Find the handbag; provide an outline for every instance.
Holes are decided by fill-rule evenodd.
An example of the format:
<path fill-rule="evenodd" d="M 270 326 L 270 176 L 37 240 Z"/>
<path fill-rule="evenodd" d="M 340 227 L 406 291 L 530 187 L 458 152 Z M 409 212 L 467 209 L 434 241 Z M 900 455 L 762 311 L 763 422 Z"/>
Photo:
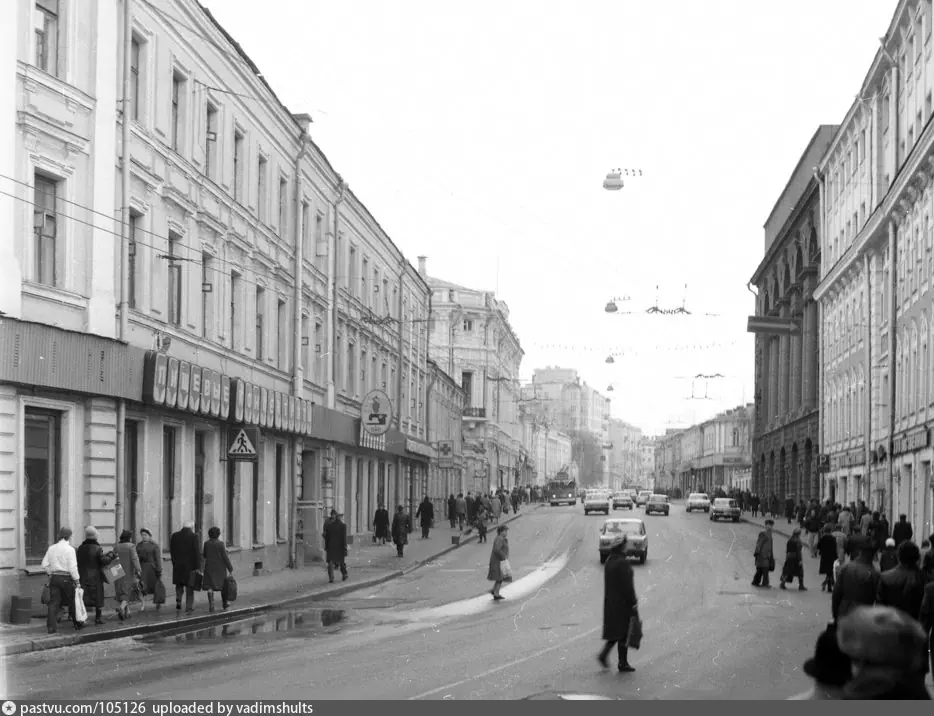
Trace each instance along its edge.
<path fill-rule="evenodd" d="M 631 616 L 627 638 L 627 646 L 637 650 L 640 648 L 643 636 L 643 627 L 641 619 L 637 612 Z"/>
<path fill-rule="evenodd" d="M 769 560 L 769 570 L 770 572 L 774 572 L 776 568 L 776 563 L 774 557 L 770 557 Z"/>
<path fill-rule="evenodd" d="M 157 605 L 166 603 L 166 590 L 164 584 L 160 578 L 155 584 L 153 591 L 153 602 Z"/>
<path fill-rule="evenodd" d="M 124 577 L 125 577 L 125 571 L 121 563 L 119 561 L 111 564 L 104 568 L 103 571 L 108 581 L 112 583 Z"/>
<path fill-rule="evenodd" d="M 238 586 L 235 578 L 232 575 L 225 578 L 222 588 L 222 600 L 225 602 L 232 602 L 236 601 L 238 594 Z"/>
<path fill-rule="evenodd" d="M 41 595 L 41 604 L 45 605 L 49 605 L 51 602 L 50 584 L 46 584 L 43 588 Z"/>
<path fill-rule="evenodd" d="M 188 585 L 193 591 L 201 591 L 203 584 L 203 576 L 202 572 L 198 571 L 192 571 L 189 576 Z"/>
<path fill-rule="evenodd" d="M 75 588 L 74 601 L 75 619 L 76 623 L 83 623 L 87 621 L 88 616 L 86 606 L 84 603 L 84 590 L 80 586 Z"/>
<path fill-rule="evenodd" d="M 502 578 L 502 581 L 513 581 L 513 572 L 510 563 L 508 559 L 503 559 L 500 564 L 500 570 Z"/>

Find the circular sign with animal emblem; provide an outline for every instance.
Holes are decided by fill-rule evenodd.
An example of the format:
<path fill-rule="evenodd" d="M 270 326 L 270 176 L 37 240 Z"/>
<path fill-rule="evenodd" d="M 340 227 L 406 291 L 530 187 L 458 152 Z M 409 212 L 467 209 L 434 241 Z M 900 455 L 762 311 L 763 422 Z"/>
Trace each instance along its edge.
<path fill-rule="evenodd" d="M 364 430 L 370 435 L 379 436 L 386 434 L 390 427 L 392 416 L 392 408 L 390 398 L 384 390 L 372 390 L 363 398 L 361 409 L 361 419 Z"/>

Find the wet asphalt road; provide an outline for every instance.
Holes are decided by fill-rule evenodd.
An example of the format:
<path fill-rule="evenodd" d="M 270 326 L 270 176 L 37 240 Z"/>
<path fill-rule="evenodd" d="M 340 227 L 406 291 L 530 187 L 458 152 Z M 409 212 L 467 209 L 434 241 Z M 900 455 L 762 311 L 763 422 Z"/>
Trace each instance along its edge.
<path fill-rule="evenodd" d="M 288 699 L 522 699 L 547 691 L 574 691 L 628 699 L 785 699 L 811 685 L 800 669 L 829 614 L 829 600 L 814 583 L 808 592 L 753 589 L 750 585 L 756 528 L 747 524 L 711 523 L 706 514 L 687 514 L 676 504 L 670 517 L 645 516 L 650 538 L 648 564 L 634 566 L 645 632 L 643 647 L 629 656 L 636 673 L 603 672 L 597 666 L 602 610 L 602 569 L 595 549 L 603 516 L 584 516 L 579 506 L 534 510 L 510 526 L 510 547 L 517 580 L 504 591 L 507 600 L 493 604 L 485 581 L 490 545 L 468 545 L 398 581 L 347 595 L 327 606 L 334 611 L 283 612 L 203 632 L 155 639 L 129 639 L 13 657 L 5 663 L 11 695 L 34 698 L 193 699 L 279 698 Z M 776 537 L 776 552 L 783 551 L 784 538 Z"/>

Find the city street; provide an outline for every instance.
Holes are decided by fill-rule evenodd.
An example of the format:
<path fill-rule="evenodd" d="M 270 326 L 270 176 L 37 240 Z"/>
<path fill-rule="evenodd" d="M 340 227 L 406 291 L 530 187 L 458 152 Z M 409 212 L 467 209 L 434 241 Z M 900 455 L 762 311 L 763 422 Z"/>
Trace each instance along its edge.
<path fill-rule="evenodd" d="M 646 516 L 650 542 L 648 564 L 633 566 L 645 629 L 643 648 L 629 655 L 636 673 L 617 674 L 614 653 L 611 671 L 601 672 L 595 658 L 600 645 L 603 579 L 596 546 L 603 515 L 585 517 L 580 506 L 532 510 L 510 526 L 510 548 L 517 580 L 503 590 L 507 600 L 494 604 L 485 579 L 490 545 L 469 545 L 396 581 L 316 605 L 332 611 L 283 612 L 199 633 L 148 639 L 128 639 L 13 657 L 5 663 L 14 696 L 34 698 L 155 698 L 456 699 L 521 699 L 548 691 L 570 691 L 640 699 L 784 699 L 808 688 L 809 680 L 800 670 L 829 614 L 829 598 L 820 591 L 816 560 L 806 559 L 807 592 L 778 590 L 776 574 L 770 590 L 751 588 L 753 544 L 759 528 L 745 523 L 712 523 L 705 514 L 687 514 L 675 503 L 670 517 Z M 775 535 L 775 554 L 783 556 L 785 538 Z M 643 517 L 639 510 L 614 515 Z"/>

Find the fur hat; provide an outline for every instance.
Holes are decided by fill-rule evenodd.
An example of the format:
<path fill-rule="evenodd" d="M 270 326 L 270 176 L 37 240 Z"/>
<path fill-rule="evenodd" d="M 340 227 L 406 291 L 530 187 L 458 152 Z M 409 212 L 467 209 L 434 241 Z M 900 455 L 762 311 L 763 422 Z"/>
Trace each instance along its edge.
<path fill-rule="evenodd" d="M 847 683 L 852 676 L 851 661 L 849 657 L 841 651 L 837 642 L 837 626 L 831 623 L 819 637 L 816 644 L 814 656 L 804 663 L 803 671 L 821 685 L 840 687 Z"/>
<path fill-rule="evenodd" d="M 855 608 L 838 621 L 837 639 L 840 650 L 854 661 L 878 665 L 914 670 L 923 667 L 922 654 L 926 636 L 920 624 L 903 612 L 893 607 L 875 606 L 871 607 L 861 606 Z"/>

